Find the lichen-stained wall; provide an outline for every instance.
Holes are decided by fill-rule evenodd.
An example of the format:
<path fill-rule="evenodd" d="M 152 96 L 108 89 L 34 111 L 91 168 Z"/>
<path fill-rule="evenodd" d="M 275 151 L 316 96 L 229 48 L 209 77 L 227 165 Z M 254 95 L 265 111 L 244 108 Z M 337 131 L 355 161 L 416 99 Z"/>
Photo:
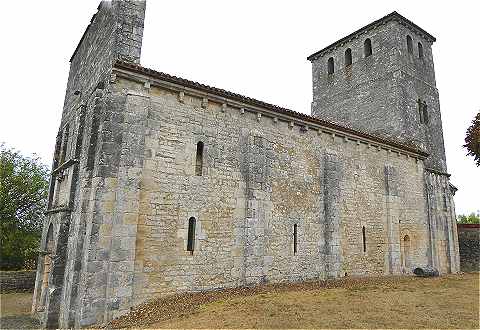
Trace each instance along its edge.
<path fill-rule="evenodd" d="M 378 275 L 411 272 L 411 266 L 428 264 L 429 243 L 424 191 L 423 161 L 378 145 L 370 145 L 355 139 L 310 129 L 282 120 L 276 120 L 244 108 L 222 106 L 221 102 L 144 83 L 142 77 L 136 82 L 118 76 L 105 99 L 126 101 L 115 110 L 123 113 L 123 144 L 111 151 L 122 159 L 118 164 L 118 177 L 111 179 L 112 183 L 103 185 L 94 217 L 103 220 L 98 223 L 99 240 L 89 248 L 90 254 L 110 249 L 110 256 L 102 271 L 108 270 L 105 282 L 87 282 L 87 291 L 95 292 L 103 285 L 106 292 L 105 301 L 110 318 L 125 313 L 131 306 L 154 296 L 183 291 L 201 290 L 266 282 L 278 282 L 355 275 Z M 195 249 L 193 253 L 187 251 L 188 220 L 191 216 L 197 219 Z M 199 141 L 204 142 L 203 176 L 195 176 L 196 146 Z M 408 256 L 408 268 L 402 265 L 401 239 L 409 234 L 411 244 Z M 298 228 L 297 251 L 294 255 L 293 226 Z M 87 261 L 86 269 L 98 270 L 95 262 Z M 362 227 L 365 227 L 366 248 L 363 252 Z"/>
<path fill-rule="evenodd" d="M 453 197 L 447 176 L 430 171 L 425 171 L 425 183 L 426 201 L 428 206 L 427 213 L 432 245 L 430 259 L 431 264 L 442 273 L 455 273 L 460 271 L 460 263 L 457 227 L 454 202 Z"/>
<path fill-rule="evenodd" d="M 458 224 L 458 234 L 461 269 L 462 271 L 467 272 L 476 271 L 476 272 L 480 271 L 480 224 Z"/>
<path fill-rule="evenodd" d="M 140 59 L 145 11 L 146 1 L 130 0 L 125 1 L 113 0 L 111 1 L 103 1 L 99 4 L 97 13 L 93 16 L 70 60 L 70 68 L 62 118 L 63 124 L 80 104 L 88 99 L 99 83 L 109 81 L 112 64 L 118 59 L 139 63 Z"/>
<path fill-rule="evenodd" d="M 413 29 L 409 29 L 397 20 L 388 20 L 383 23 L 365 30 L 334 48 L 326 51 L 312 58 L 312 78 L 313 92 L 312 115 L 356 128 L 360 130 L 418 146 L 431 154 L 426 161 L 426 166 L 446 173 L 446 166 L 438 90 L 436 88 L 432 48 L 432 42 Z M 418 103 L 419 98 L 428 104 L 429 123 L 425 124 L 420 122 Z M 364 43 L 367 38 L 371 40 L 372 53 L 369 57 L 364 55 Z M 347 66 L 345 60 L 345 51 L 350 47 L 352 54 L 352 64 Z M 334 60 L 334 74 L 328 74 L 327 61 L 331 56 Z M 412 54 L 407 51 L 406 36 L 412 36 Z M 423 59 L 418 56 L 418 42 L 423 46 Z"/>
<path fill-rule="evenodd" d="M 103 192 L 103 187 L 111 177 L 117 178 L 117 169 L 115 160 L 109 158 L 109 151 L 112 147 L 112 141 L 118 142 L 122 138 L 116 132 L 116 128 L 105 117 L 109 110 L 103 96 L 111 78 L 111 67 L 117 59 L 138 63 L 140 58 L 145 6 L 145 1 L 125 1 L 114 0 L 101 2 L 70 60 L 70 69 L 63 110 L 52 167 L 47 215 L 42 236 L 40 249 L 51 257 L 51 271 L 47 276 L 43 273 L 48 267 L 43 254 L 39 256 L 38 262 L 36 284 L 31 312 L 40 318 L 43 327 L 69 327 L 95 323 L 104 319 L 98 312 L 105 308 L 103 302 L 107 293 L 101 285 L 97 289 L 95 299 L 91 299 L 93 293 L 87 289 L 93 282 L 92 277 L 101 282 L 105 282 L 106 270 L 95 275 L 91 261 L 105 264 L 105 252 L 93 255 L 89 249 L 102 234 L 98 233 L 94 213 L 100 199 L 108 198 Z M 47 249 L 47 228 L 53 227 L 53 249 Z M 95 310 L 93 315 L 86 312 L 89 308 Z M 112 121 L 118 123 L 118 116 Z M 89 300 L 89 306 L 82 303 Z"/>

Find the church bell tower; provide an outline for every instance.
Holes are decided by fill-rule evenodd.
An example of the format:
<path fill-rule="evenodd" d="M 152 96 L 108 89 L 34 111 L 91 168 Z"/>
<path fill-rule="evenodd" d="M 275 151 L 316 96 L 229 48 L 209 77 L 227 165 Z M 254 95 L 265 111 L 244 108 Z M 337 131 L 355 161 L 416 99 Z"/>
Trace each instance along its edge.
<path fill-rule="evenodd" d="M 443 173 L 447 172 L 444 147 L 442 125 L 438 91 L 436 87 L 432 48 L 435 38 L 427 32 L 398 13 L 394 12 L 358 30 L 308 57 L 312 64 L 313 92 L 312 112 L 313 116 L 409 145 L 422 149 L 431 155 L 426 162 L 426 167 Z"/>

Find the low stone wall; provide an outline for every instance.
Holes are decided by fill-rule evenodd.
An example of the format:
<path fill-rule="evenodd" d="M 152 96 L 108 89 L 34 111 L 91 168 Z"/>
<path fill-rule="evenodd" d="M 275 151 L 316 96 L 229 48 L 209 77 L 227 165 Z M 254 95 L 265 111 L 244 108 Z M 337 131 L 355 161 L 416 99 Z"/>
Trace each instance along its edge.
<path fill-rule="evenodd" d="M 471 271 L 480 271 L 480 224 L 457 224 L 458 232 L 459 246 L 460 254 L 460 258 L 461 270 L 466 272 Z"/>
<path fill-rule="evenodd" d="M 35 284 L 36 271 L 32 270 L 30 271 L 0 271 L 0 290 L 2 293 L 13 292 L 33 292 Z"/>

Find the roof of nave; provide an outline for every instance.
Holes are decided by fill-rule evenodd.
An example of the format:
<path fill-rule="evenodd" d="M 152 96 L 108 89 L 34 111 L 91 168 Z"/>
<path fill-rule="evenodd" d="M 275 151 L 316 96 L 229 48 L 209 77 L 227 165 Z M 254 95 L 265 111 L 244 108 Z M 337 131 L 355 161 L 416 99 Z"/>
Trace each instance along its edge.
<path fill-rule="evenodd" d="M 417 25 L 395 11 L 369 24 L 346 36 L 340 39 L 326 47 L 314 53 L 307 57 L 307 60 L 311 61 L 316 59 L 320 56 L 322 56 L 327 52 L 334 49 L 355 38 L 369 30 L 373 29 L 380 25 L 384 24 L 390 21 L 394 20 L 407 27 L 416 33 L 421 35 L 427 40 L 431 42 L 435 42 L 436 38 Z"/>
<path fill-rule="evenodd" d="M 193 81 L 160 72 L 129 62 L 117 61 L 114 66 L 119 69 L 123 69 L 134 73 L 146 75 L 153 78 L 170 83 L 197 90 L 201 92 L 227 99 L 253 106 L 266 109 L 274 112 L 298 119 L 307 123 L 315 124 L 319 126 L 362 138 L 375 142 L 388 145 L 392 147 L 416 154 L 426 158 L 429 154 L 412 145 L 408 145 L 392 140 L 355 129 L 346 125 L 341 125 L 337 123 L 331 122 L 265 102 L 259 100 L 222 89 L 210 86 Z"/>

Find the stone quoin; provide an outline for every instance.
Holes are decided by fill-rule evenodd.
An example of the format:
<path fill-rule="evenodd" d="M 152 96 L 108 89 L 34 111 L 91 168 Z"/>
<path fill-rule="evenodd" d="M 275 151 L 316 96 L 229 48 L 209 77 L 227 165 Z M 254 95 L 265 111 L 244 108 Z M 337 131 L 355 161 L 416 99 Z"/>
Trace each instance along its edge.
<path fill-rule="evenodd" d="M 49 198 L 39 256 L 32 310 L 47 328 L 85 327 L 105 324 L 148 299 L 171 294 L 274 282 L 302 281 L 350 276 L 409 275 L 415 267 L 431 266 L 442 274 L 459 272 L 459 254 L 453 198 L 456 188 L 450 184 L 445 161 L 441 116 L 431 48 L 434 37 L 395 11 L 308 57 L 312 64 L 313 94 L 311 116 L 223 90 L 142 67 L 140 61 L 145 12 L 145 1 L 102 1 L 70 60 L 70 69 L 63 111 L 55 148 Z"/>

